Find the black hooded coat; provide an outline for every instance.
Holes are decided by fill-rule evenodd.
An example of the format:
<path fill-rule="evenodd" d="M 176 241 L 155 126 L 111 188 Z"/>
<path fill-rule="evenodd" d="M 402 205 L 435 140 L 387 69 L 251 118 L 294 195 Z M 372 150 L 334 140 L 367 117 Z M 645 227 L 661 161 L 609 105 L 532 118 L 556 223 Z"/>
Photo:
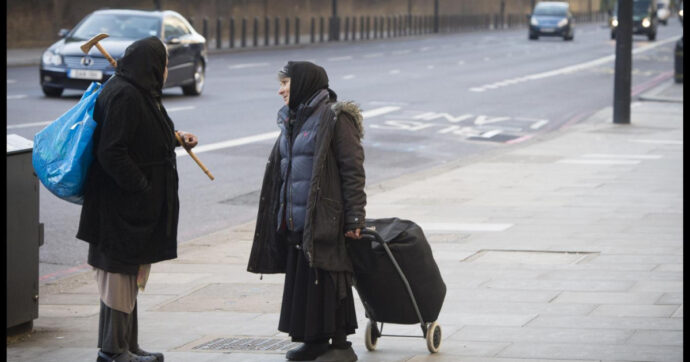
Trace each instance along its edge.
<path fill-rule="evenodd" d="M 77 238 L 89 242 L 89 264 L 110 272 L 136 274 L 138 265 L 157 262 L 177 257 L 177 229 L 179 206 L 175 148 L 177 143 L 174 133 L 174 126 L 160 101 L 167 56 L 165 46 L 158 38 L 150 37 L 137 41 L 128 47 L 123 58 L 119 60 L 115 75 L 106 83 L 95 105 L 93 117 L 97 124 L 94 134 L 94 148 L 95 158 L 89 169 L 85 183 L 85 192 Z"/>

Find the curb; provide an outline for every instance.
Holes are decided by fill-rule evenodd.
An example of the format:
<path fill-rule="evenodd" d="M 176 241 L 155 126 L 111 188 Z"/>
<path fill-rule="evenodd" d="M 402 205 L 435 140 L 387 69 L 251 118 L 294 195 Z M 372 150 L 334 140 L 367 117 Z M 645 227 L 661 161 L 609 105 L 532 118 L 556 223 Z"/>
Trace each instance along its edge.
<path fill-rule="evenodd" d="M 651 101 L 664 102 L 679 103 L 683 103 L 682 92 L 680 98 L 661 95 L 667 90 L 676 84 L 673 80 L 669 82 L 665 78 L 665 82 L 660 85 L 656 86 L 649 90 L 639 95 L 638 99 L 642 101 Z"/>

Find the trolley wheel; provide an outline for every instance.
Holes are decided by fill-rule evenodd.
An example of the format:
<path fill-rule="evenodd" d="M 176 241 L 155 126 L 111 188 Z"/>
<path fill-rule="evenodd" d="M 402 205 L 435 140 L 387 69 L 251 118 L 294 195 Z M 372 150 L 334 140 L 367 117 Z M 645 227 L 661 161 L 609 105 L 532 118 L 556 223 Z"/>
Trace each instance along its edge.
<path fill-rule="evenodd" d="M 376 348 L 378 337 L 378 329 L 375 324 L 376 323 L 370 320 L 367 324 L 365 332 L 365 345 L 368 351 L 374 351 Z"/>
<path fill-rule="evenodd" d="M 426 337 L 428 350 L 432 353 L 438 352 L 440 348 L 442 337 L 441 326 L 436 322 L 432 322 L 427 328 L 427 333 Z"/>

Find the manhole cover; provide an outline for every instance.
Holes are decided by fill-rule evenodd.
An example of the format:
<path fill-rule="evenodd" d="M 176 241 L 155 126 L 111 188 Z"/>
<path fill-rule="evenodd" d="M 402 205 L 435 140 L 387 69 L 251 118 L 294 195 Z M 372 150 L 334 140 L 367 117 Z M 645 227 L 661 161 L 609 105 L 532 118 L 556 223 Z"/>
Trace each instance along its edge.
<path fill-rule="evenodd" d="M 551 265 L 576 264 L 591 260 L 599 254 L 598 252 L 568 251 L 547 251 L 511 250 L 481 250 L 476 253 L 462 260 L 463 262 L 482 263 L 511 264 L 528 264 Z"/>
<path fill-rule="evenodd" d="M 301 343 L 292 342 L 288 339 L 259 337 L 230 337 L 228 338 L 216 338 L 191 348 L 192 351 L 231 351 L 235 352 L 239 351 L 250 352 L 285 352 L 291 349 L 298 347 Z"/>

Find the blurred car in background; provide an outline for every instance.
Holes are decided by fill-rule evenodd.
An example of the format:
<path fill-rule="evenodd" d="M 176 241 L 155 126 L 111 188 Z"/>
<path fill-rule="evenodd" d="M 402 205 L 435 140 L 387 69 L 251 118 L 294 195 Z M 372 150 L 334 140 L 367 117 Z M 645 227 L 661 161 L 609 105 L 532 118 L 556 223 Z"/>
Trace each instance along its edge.
<path fill-rule="evenodd" d="M 657 15 L 657 4 L 656 0 L 632 0 L 632 17 L 633 23 L 632 34 L 646 35 L 649 41 L 654 41 L 656 38 L 657 30 L 659 21 Z M 617 29 L 619 24 L 618 17 L 618 3 L 616 1 L 612 15 L 609 20 L 609 24 L 611 31 L 610 39 L 615 39 Z"/>
<path fill-rule="evenodd" d="M 531 40 L 535 40 L 542 36 L 556 36 L 563 37 L 563 40 L 573 40 L 574 36 L 574 19 L 570 11 L 568 2 L 552 2 L 540 2 L 536 4 L 532 14 L 528 14 L 529 21 L 528 38 Z"/>
<path fill-rule="evenodd" d="M 667 25 L 669 17 L 670 18 L 671 17 L 670 0 L 657 0 L 657 16 L 659 20 L 660 24 Z"/>
<path fill-rule="evenodd" d="M 123 56 L 126 48 L 135 41 L 150 36 L 156 36 L 166 44 L 168 51 L 168 76 L 164 88 L 181 86 L 184 95 L 199 95 L 203 91 L 207 58 L 206 39 L 194 30 L 184 17 L 173 11 L 112 10 L 97 10 L 84 18 L 71 30 L 62 29 L 58 34 L 62 39 L 53 44 L 43 53 L 40 66 L 40 84 L 45 95 L 49 97 L 59 97 L 65 89 L 85 90 L 92 81 L 104 82 L 114 74 L 115 70 L 112 66 L 96 47 L 92 48 L 88 55 L 83 53 L 79 46 L 99 33 L 105 33 L 110 36 L 100 41 L 101 45 L 116 61 Z"/>

